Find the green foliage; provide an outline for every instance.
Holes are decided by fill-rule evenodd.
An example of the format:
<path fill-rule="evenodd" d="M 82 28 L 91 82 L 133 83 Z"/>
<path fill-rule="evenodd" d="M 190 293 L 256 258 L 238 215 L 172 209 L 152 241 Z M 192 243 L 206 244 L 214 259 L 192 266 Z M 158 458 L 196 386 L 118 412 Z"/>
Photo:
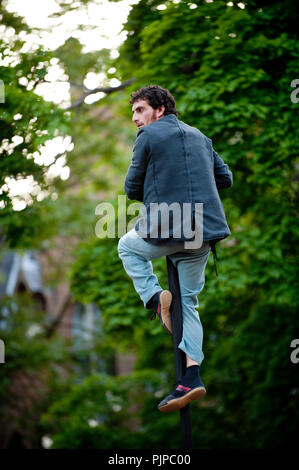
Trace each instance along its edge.
<path fill-rule="evenodd" d="M 1 148 L 0 169 L 0 198 L 1 208 L 0 212 L 2 233 L 3 238 L 9 247 L 20 247 L 29 245 L 34 246 L 39 238 L 36 233 L 36 224 L 41 212 L 37 202 L 37 195 L 43 190 L 51 190 L 49 181 L 46 177 L 47 166 L 36 163 L 36 158 L 40 153 L 41 146 L 47 141 L 59 135 L 63 136 L 69 132 L 69 116 L 65 112 L 35 93 L 35 87 L 44 80 L 53 54 L 39 46 L 34 52 L 23 52 L 22 48 L 27 39 L 21 39 L 20 33 L 30 32 L 30 28 L 18 17 L 9 13 L 1 3 L 0 12 L 6 29 L 0 41 L 0 56 L 3 62 L 0 68 L 0 76 L 4 86 L 4 103 L 0 103 L 0 144 Z M 8 185 L 10 179 L 29 178 L 38 185 L 38 192 L 32 192 L 30 202 L 24 211 L 16 211 L 13 207 L 13 198 Z M 9 28 L 13 33 L 9 41 L 5 34 Z M 29 206 L 35 203 L 34 207 Z"/>
<path fill-rule="evenodd" d="M 142 329 L 142 336 L 156 336 L 161 332 L 159 323 L 154 325 L 148 321 L 150 314 L 144 307 L 123 267 L 117 251 L 118 238 L 98 238 L 94 237 L 75 248 L 76 259 L 69 274 L 70 286 L 75 300 L 85 303 L 93 302 L 98 305 L 102 313 L 104 331 L 108 335 L 115 346 L 124 345 L 134 347 Z M 155 269 L 163 285 L 167 285 L 167 277 L 165 260 L 155 260 Z M 115 202 L 115 226 L 117 232 L 118 222 L 118 209 Z M 127 223 L 131 222 L 132 216 L 127 218 Z M 138 343 L 144 341 L 144 337 L 139 339 Z M 151 342 L 154 338 L 149 338 Z"/>
<path fill-rule="evenodd" d="M 43 424 L 54 433 L 53 448 L 81 449 L 92 448 L 98 449 L 118 447 L 120 443 L 126 448 L 130 441 L 126 424 L 130 416 L 130 411 L 127 407 L 128 393 L 124 386 L 122 378 L 116 378 L 110 377 L 104 374 L 87 377 L 81 384 L 73 385 L 67 396 L 51 406 L 48 412 L 43 418 Z M 90 421 L 96 423 L 94 428 Z"/>
<path fill-rule="evenodd" d="M 207 396 L 191 405 L 194 448 L 273 448 L 294 446 L 298 425 L 298 396 L 297 365 L 290 361 L 290 343 L 298 334 L 297 202 L 298 198 L 298 136 L 296 131 L 297 105 L 290 100 L 291 82 L 296 77 L 299 51 L 297 37 L 298 14 L 294 2 L 246 2 L 245 8 L 222 1 L 167 2 L 165 11 L 158 9 L 161 0 L 142 0 L 132 7 L 124 28 L 129 34 L 121 48 L 119 58 L 112 62 L 107 51 L 84 54 L 80 43 L 72 37 L 55 53 L 71 80 L 81 87 L 87 71 L 102 71 L 123 81 L 135 76 L 137 81 L 130 88 L 105 98 L 91 107 L 85 103 L 74 112 L 70 133 L 75 145 L 68 158 L 72 176 L 67 189 L 57 182 L 58 199 L 28 211 L 28 218 L 19 224 L 18 214 L 4 212 L 7 238 L 25 247 L 30 246 L 30 233 L 50 238 L 56 230 L 69 240 L 73 236 L 82 242 L 72 250 L 75 258 L 68 275 L 74 299 L 83 303 L 95 302 L 101 310 L 101 331 L 93 344 L 96 360 L 85 369 L 86 379 L 81 379 L 89 347 L 72 351 L 78 367 L 67 383 L 56 384 L 54 379 L 47 399 L 48 409 L 43 418 L 41 432 L 51 435 L 54 448 L 180 448 L 179 413 L 162 414 L 155 409 L 159 401 L 172 390 L 175 376 L 171 338 L 165 334 L 158 320 L 152 322 L 123 267 L 117 252 L 117 239 L 97 239 L 94 234 L 96 201 L 115 201 L 123 182 L 135 136 L 130 120 L 129 93 L 142 86 L 155 83 L 170 89 L 176 100 L 180 119 L 198 128 L 213 140 L 213 146 L 233 170 L 234 188 L 220 193 L 233 236 L 217 245 L 219 278 L 215 277 L 211 257 L 206 270 L 206 285 L 199 298 L 199 313 L 204 330 L 204 360 L 200 373 L 207 389 Z M 67 133 L 68 119 L 57 109 L 20 85 L 18 79 L 25 71 L 33 82 L 43 79 L 51 54 L 38 50 L 36 54 L 23 56 L 15 68 L 1 67 L 10 86 L 8 111 L 3 111 L 1 131 L 11 139 L 14 135 L 27 136 L 26 146 L 33 151 L 58 129 Z M 51 357 L 62 358 L 60 345 L 49 345 L 40 337 L 33 347 L 17 335 L 17 342 L 5 337 L 15 367 L 27 367 L 17 358 L 25 357 L 33 369 L 40 367 L 42 358 L 47 369 L 52 372 Z M 135 352 L 137 359 L 133 375 L 120 377 L 108 376 L 109 370 L 97 373 L 97 358 L 110 360 L 114 352 Z M 2 160 L 4 175 L 18 175 L 21 160 L 23 172 L 42 182 L 43 171 L 22 155 L 26 139 Z M 166 259 L 152 261 L 162 287 L 167 288 Z M 65 4 L 61 1 L 64 11 L 87 5 L 88 1 Z M 14 20 L 16 32 L 23 29 L 22 20 L 6 15 L 8 24 Z M 82 88 L 71 85 L 72 103 L 81 95 Z M 19 111 L 18 100 L 22 103 L 23 116 L 21 120 L 11 119 Z M 9 380 L 3 379 L 2 397 L 6 397 Z M 111 65 L 116 67 L 115 75 L 107 72 Z M 31 123 L 31 108 L 38 119 Z M 38 213 L 43 229 L 38 233 Z M 22 44 L 15 42 L 14 50 L 18 50 Z M 48 130 L 48 134 L 40 134 L 38 130 Z"/>
<path fill-rule="evenodd" d="M 109 49 L 102 49 L 99 51 L 82 54 L 82 45 L 75 37 L 69 37 L 62 46 L 55 50 L 55 56 L 60 59 L 69 78 L 70 82 L 75 82 L 78 84 L 82 83 L 86 75 L 90 71 L 97 73 L 102 72 L 104 64 L 105 66 L 109 59 Z"/>
<path fill-rule="evenodd" d="M 172 429 L 178 425 L 178 416 L 174 414 L 162 414 L 156 409 L 153 413 L 153 401 L 159 402 L 162 394 L 166 392 L 165 382 L 162 375 L 154 370 L 147 369 L 140 372 L 135 372 L 129 376 L 112 377 L 105 374 L 93 374 L 78 384 L 73 385 L 65 397 L 55 402 L 42 418 L 42 425 L 50 435 L 53 441 L 52 448 L 83 449 L 132 449 L 145 448 L 149 449 L 178 448 L 180 439 L 178 433 L 171 433 Z"/>
<path fill-rule="evenodd" d="M 1 379 L 1 394 L 4 390 L 10 376 L 19 370 L 32 372 L 47 369 L 47 365 L 51 368 L 51 362 L 63 363 L 68 357 L 68 352 L 67 341 L 55 335 L 52 340 L 48 340 L 45 333 L 45 328 L 46 324 L 44 314 L 38 306 L 38 304 L 25 293 L 16 295 L 12 298 L 7 297 L 1 300 L 0 318 L 1 326 L 1 338 L 5 344 L 5 367 L 0 367 Z"/>
<path fill-rule="evenodd" d="M 68 380 L 68 375 L 71 370 L 71 351 L 69 341 L 54 334 L 50 340 L 45 334 L 45 317 L 36 301 L 24 293 L 16 295 L 12 298 L 2 298 L 0 308 L 0 319 L 1 337 L 5 345 L 5 363 L 0 366 L 0 420 L 2 429 L 18 432 L 35 447 L 40 447 L 41 429 L 39 421 L 40 416 L 53 400 L 65 392 L 65 387 Z"/>
<path fill-rule="evenodd" d="M 220 243 L 218 249 L 220 276 L 215 278 L 209 261 L 205 288 L 199 299 L 199 312 L 204 328 L 204 351 L 206 359 L 202 367 L 202 376 L 209 392 L 199 409 L 194 429 L 200 431 L 202 447 L 266 447 L 289 446 L 295 442 L 295 430 L 299 419 L 294 407 L 298 402 L 298 390 L 295 379 L 296 367 L 290 360 L 290 342 L 297 336 L 298 272 L 296 260 L 298 227 L 297 210 L 298 179 L 296 169 L 299 145 L 295 124 L 296 103 L 292 103 L 290 82 L 296 77 L 298 53 L 295 24 L 296 12 L 293 2 L 264 4 L 249 1 L 244 9 L 227 6 L 226 2 L 195 2 L 198 8 L 191 8 L 187 2 L 168 3 L 166 10 L 157 10 L 155 1 L 142 1 L 133 6 L 124 28 L 129 34 L 115 63 L 117 77 L 123 80 L 136 75 L 136 81 L 129 91 L 151 83 L 156 83 L 169 89 L 176 98 L 179 118 L 200 129 L 213 140 L 214 147 L 229 165 L 234 173 L 234 187 L 221 195 L 232 234 L 231 238 Z M 113 252 L 111 243 L 105 243 L 110 254 L 109 267 L 102 267 L 101 288 L 105 295 L 100 299 L 107 328 L 120 326 L 124 342 L 128 325 L 132 325 L 132 337 L 139 350 L 138 368 L 155 365 L 166 370 L 170 377 L 169 357 L 165 350 L 158 356 L 155 343 L 152 348 L 146 341 L 142 324 L 132 304 L 131 280 L 127 280 L 127 291 L 121 287 L 122 280 L 116 264 L 116 243 Z M 92 253 L 96 250 L 104 262 L 104 242 L 96 242 L 94 248 L 90 245 L 85 254 L 89 259 L 88 266 L 93 266 Z M 89 272 L 85 270 L 85 292 L 89 298 Z M 79 278 L 82 264 L 74 266 L 73 279 Z M 144 343 L 136 342 L 139 334 L 134 331 L 137 324 Z M 113 291 L 108 278 L 116 281 L 117 292 Z M 90 279 L 95 287 L 95 270 Z M 125 309 L 127 318 L 120 318 Z M 165 271 L 160 281 L 165 283 Z M 110 314 L 117 315 L 111 321 Z"/>

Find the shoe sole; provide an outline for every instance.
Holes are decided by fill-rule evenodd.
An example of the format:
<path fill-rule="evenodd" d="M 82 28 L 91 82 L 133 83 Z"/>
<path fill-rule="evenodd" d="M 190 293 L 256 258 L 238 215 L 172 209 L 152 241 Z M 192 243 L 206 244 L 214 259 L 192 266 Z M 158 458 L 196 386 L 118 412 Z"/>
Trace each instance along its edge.
<path fill-rule="evenodd" d="M 165 290 L 160 294 L 161 314 L 161 321 L 163 326 L 168 333 L 172 335 L 172 328 L 171 317 L 170 306 L 172 302 L 172 295 L 170 291 L 166 290 Z"/>
<path fill-rule="evenodd" d="M 170 400 L 168 403 L 160 407 L 158 407 L 159 411 L 164 412 L 169 412 L 176 411 L 184 407 L 193 401 L 202 397 L 207 394 L 206 393 L 206 389 L 204 387 L 200 387 L 194 389 L 183 396 L 175 399 Z"/>

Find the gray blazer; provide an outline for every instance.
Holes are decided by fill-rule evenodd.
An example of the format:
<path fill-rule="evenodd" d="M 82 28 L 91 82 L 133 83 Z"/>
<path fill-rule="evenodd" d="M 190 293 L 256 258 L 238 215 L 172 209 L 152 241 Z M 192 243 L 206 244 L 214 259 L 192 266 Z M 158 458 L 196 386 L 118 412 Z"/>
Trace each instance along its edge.
<path fill-rule="evenodd" d="M 190 203 L 192 208 L 190 214 L 190 227 L 195 228 L 195 217 L 196 203 L 202 203 L 203 215 L 203 241 L 214 241 L 214 245 L 220 240 L 228 237 L 231 233 L 226 220 L 223 206 L 217 190 L 232 187 L 232 174 L 227 165 L 213 149 L 212 141 L 196 128 L 192 127 L 181 121 L 174 114 L 170 114 L 142 128 L 138 132 L 133 151 L 132 161 L 125 179 L 125 192 L 129 200 L 141 201 L 146 211 L 148 224 L 142 238 L 150 243 L 172 245 L 194 240 L 194 236 L 190 238 L 190 233 L 185 237 L 183 227 L 183 216 L 181 227 L 182 228 L 180 237 L 173 231 L 174 227 L 170 211 L 169 235 L 165 237 L 161 231 L 161 219 L 157 220 L 158 237 L 150 238 L 152 227 L 149 228 L 150 214 L 149 208 L 151 203 L 161 204 L 163 202 L 170 205 L 176 201 L 183 211 L 183 203 Z M 136 231 L 140 230 L 140 220 L 135 225 Z"/>

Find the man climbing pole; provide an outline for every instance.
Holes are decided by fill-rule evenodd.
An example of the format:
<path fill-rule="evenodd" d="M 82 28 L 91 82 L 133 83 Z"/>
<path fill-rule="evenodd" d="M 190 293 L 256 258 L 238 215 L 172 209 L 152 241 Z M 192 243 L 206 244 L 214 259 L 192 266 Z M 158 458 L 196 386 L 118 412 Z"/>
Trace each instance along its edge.
<path fill-rule="evenodd" d="M 205 269 L 211 249 L 216 269 L 216 243 L 230 235 L 218 189 L 228 188 L 232 186 L 232 174 L 228 167 L 213 148 L 212 141 L 197 129 L 179 120 L 174 98 L 167 89 L 152 84 L 131 94 L 133 121 L 138 127 L 137 137 L 134 145 L 132 161 L 125 178 L 125 191 L 128 199 L 143 202 L 145 217 L 136 223 L 135 228 L 131 230 L 119 240 L 118 251 L 125 270 L 131 279 L 146 309 L 154 311 L 153 320 L 157 315 L 168 334 L 172 334 L 171 315 L 170 308 L 173 296 L 170 291 L 162 289 L 156 276 L 153 271 L 151 260 L 165 256 L 169 257 L 178 271 L 180 288 L 183 325 L 182 339 L 178 347 L 186 354 L 186 372 L 176 388 L 158 404 L 158 410 L 166 412 L 181 409 L 191 401 L 206 395 L 206 390 L 201 380 L 199 370 L 204 357 L 202 349 L 203 330 L 197 310 L 198 304 L 198 294 L 202 291 L 205 281 Z M 189 217 L 180 217 L 178 223 L 172 211 L 167 211 L 167 221 L 165 221 L 165 211 L 160 212 L 161 217 L 157 217 L 157 207 L 164 204 L 171 209 L 179 207 L 184 213 L 184 207 L 190 206 Z M 196 229 L 201 233 L 200 243 L 194 246 L 191 242 L 196 241 Z M 196 206 L 202 207 L 202 217 L 198 220 Z"/>

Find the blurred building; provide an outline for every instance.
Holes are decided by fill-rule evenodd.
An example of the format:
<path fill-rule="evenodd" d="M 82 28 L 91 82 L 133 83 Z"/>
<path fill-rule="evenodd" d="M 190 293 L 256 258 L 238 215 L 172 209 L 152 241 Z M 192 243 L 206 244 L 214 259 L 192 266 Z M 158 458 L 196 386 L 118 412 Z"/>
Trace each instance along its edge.
<path fill-rule="evenodd" d="M 96 323 L 98 328 L 101 311 L 94 303 L 82 304 L 73 301 L 67 281 L 62 282 L 52 287 L 47 286 L 44 280 L 47 276 L 49 268 L 49 262 L 44 253 L 33 250 L 29 250 L 22 255 L 13 251 L 8 251 L 3 254 L 0 260 L 0 337 L 1 340 L 1 331 L 5 330 L 8 312 L 3 305 L 3 299 L 8 297 L 12 298 L 19 293 L 26 292 L 38 309 L 45 314 L 45 325 L 49 325 L 58 334 L 71 339 L 73 350 L 80 349 L 83 343 L 88 345 L 93 336 Z M 27 403 L 26 413 L 30 408 L 30 402 L 36 399 L 34 390 L 44 386 L 37 376 L 29 378 L 23 370 L 15 375 L 12 384 L 13 393 L 16 397 L 15 402 L 21 414 L 23 401 Z M 26 434 L 22 435 L 20 430 L 0 422 L 0 448 L 31 448 L 34 444 Z M 108 367 L 109 371 L 115 375 L 128 374 L 133 370 L 135 357 L 116 353 Z M 95 357 L 94 353 L 89 345 L 87 357 L 82 360 L 89 364 L 81 364 L 78 358 L 78 369 L 93 364 L 92 372 L 99 372 L 107 370 L 107 364 Z M 85 369 L 90 371 L 90 366 Z M 4 363 L 0 367 L 5 367 Z"/>

